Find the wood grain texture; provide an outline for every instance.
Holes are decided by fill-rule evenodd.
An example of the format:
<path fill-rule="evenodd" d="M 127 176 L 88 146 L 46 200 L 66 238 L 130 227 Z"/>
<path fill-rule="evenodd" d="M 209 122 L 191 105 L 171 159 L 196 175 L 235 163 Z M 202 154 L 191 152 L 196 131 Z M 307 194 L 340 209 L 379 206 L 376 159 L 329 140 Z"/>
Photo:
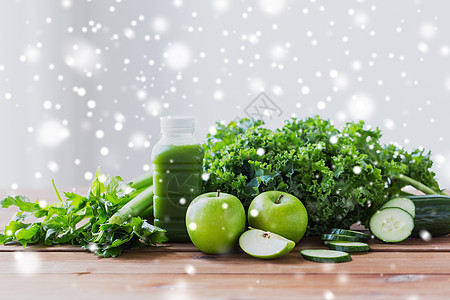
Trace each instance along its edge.
<path fill-rule="evenodd" d="M 237 274 L 207 275 L 199 274 L 185 275 L 145 274 L 130 274 L 118 276 L 114 274 L 100 274 L 95 275 L 87 273 L 75 275 L 71 274 L 55 275 L 44 274 L 38 276 L 0 275 L 0 287 L 2 291 L 2 299 L 33 300 L 64 299 L 134 299 L 249 299 L 346 299 L 396 299 L 442 299 L 450 293 L 450 277 L 441 275 L 304 275 L 300 274 L 292 275 L 281 274 L 276 276 L 269 274 Z M 29 288 L 31 283 L 34 288 Z"/>
<path fill-rule="evenodd" d="M 435 274 L 450 275 L 450 261 L 448 253 L 432 252 L 411 252 L 407 254 L 400 252 L 377 252 L 352 255 L 353 262 L 334 264 L 315 263 L 304 260 L 298 252 L 294 251 L 288 255 L 279 259 L 267 261 L 253 258 L 243 253 L 234 253 L 227 255 L 208 255 L 198 252 L 161 252 L 147 253 L 143 252 L 125 253 L 121 257 L 105 259 L 98 257 L 91 253 L 73 252 L 69 253 L 59 252 L 24 252 L 0 253 L 0 274 L 36 273 L 41 274 L 83 274 L 87 272 L 94 274 L 186 274 L 190 273 L 203 274 L 284 274 L 357 274 Z"/>
<path fill-rule="evenodd" d="M 138 299 L 331 299 L 402 299 L 411 300 L 434 299 L 448 299 L 450 292 L 450 236 L 434 238 L 429 242 L 412 238 L 396 244 L 385 244 L 375 240 L 369 240 L 371 252 L 352 255 L 353 261 L 340 264 L 324 264 L 305 261 L 298 252 L 303 248 L 327 248 L 318 237 L 304 238 L 289 255 L 276 260 L 266 261 L 252 258 L 238 249 L 227 255 L 216 256 L 203 254 L 194 245 L 187 243 L 173 244 L 126 251 L 118 258 L 103 259 L 80 248 L 67 245 L 48 247 L 35 245 L 25 248 L 16 245 L 0 246 L 0 299 L 106 299 L 110 300 L 127 298 Z M 0 226 L 6 224 L 14 211 L 0 209 Z M 53 192 L 46 191 L 49 197 L 53 197 Z"/>
<path fill-rule="evenodd" d="M 434 238 L 429 242 L 416 238 L 410 238 L 400 243 L 392 244 L 383 243 L 375 239 L 367 241 L 370 246 L 371 252 L 421 252 L 425 251 L 430 252 L 450 252 L 450 237 L 448 236 Z M 5 246 L 0 246 L 0 252 L 28 251 L 49 252 L 87 252 L 83 249 L 69 245 L 60 245 L 49 247 L 42 245 L 30 245 L 24 248 L 20 245 L 9 245 Z M 192 243 L 168 243 L 155 247 L 149 247 L 138 249 L 127 250 L 126 252 L 200 252 Z M 295 247 L 294 251 L 299 251 L 303 249 L 316 248 L 322 248 L 326 249 L 326 247 L 318 237 L 309 237 L 301 240 L 299 244 Z M 239 252 L 237 249 L 235 252 Z"/>

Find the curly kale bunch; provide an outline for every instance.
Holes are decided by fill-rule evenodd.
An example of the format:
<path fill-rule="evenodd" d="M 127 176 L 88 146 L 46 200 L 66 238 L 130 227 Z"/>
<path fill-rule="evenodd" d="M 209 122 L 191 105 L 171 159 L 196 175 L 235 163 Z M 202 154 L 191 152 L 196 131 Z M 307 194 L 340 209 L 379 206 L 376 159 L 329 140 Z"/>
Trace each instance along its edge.
<path fill-rule="evenodd" d="M 273 131 L 263 127 L 263 122 L 259 121 L 253 122 L 247 119 L 225 125 L 217 123 L 217 133 L 209 134 L 205 148 L 205 160 L 204 171 L 211 175 L 204 185 L 204 191 L 220 190 L 237 196 L 247 208 L 255 196 L 264 191 L 276 190 L 288 192 L 299 198 L 305 206 L 309 216 L 308 235 L 318 235 L 328 231 L 333 227 L 346 228 L 357 222 L 367 226 L 371 214 L 382 206 L 390 197 L 405 194 L 401 189 L 409 184 L 428 194 L 442 193 L 435 179 L 435 174 L 430 169 L 432 165 L 430 154 L 418 149 L 411 152 L 393 145 L 380 145 L 381 133 L 379 129 L 364 129 L 364 122 L 349 123 L 340 131 L 329 122 L 317 116 L 303 120 L 294 119 L 287 121 L 283 127 Z"/>

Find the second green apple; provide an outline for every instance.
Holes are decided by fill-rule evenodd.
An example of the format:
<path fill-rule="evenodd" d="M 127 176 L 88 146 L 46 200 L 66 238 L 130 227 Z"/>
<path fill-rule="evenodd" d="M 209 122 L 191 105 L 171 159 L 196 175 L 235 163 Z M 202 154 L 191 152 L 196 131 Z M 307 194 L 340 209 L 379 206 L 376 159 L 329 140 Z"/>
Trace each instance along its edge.
<path fill-rule="evenodd" d="M 306 209 L 302 202 L 296 197 L 288 193 L 277 191 L 267 191 L 257 196 L 250 205 L 248 211 L 248 222 L 251 227 L 278 234 L 297 243 L 304 235 L 306 231 L 308 222 L 308 217 Z"/>

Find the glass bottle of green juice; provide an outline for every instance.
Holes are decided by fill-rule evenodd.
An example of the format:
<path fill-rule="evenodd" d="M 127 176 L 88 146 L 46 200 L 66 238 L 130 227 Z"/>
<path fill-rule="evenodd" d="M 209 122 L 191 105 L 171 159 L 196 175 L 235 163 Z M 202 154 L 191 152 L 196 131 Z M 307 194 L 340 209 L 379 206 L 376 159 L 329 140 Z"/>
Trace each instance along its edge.
<path fill-rule="evenodd" d="M 203 156 L 204 154 L 202 145 L 196 141 L 193 135 L 195 128 L 195 119 L 189 116 L 168 116 L 161 118 L 161 126 L 162 138 L 154 145 L 152 153 L 154 184 L 154 224 L 167 230 L 167 235 L 170 242 L 190 242 L 185 223 L 185 217 L 187 208 L 193 199 L 201 193 Z"/>

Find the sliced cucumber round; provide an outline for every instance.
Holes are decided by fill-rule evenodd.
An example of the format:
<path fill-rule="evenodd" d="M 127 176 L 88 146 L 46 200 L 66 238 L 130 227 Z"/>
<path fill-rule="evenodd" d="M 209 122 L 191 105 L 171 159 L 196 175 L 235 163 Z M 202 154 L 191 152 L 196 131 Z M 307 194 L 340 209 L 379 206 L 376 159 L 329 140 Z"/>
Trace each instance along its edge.
<path fill-rule="evenodd" d="M 404 210 L 409 213 L 414 219 L 415 217 L 415 205 L 413 201 L 411 199 L 398 197 L 400 198 L 394 198 L 385 203 L 381 208 L 382 209 L 390 207 L 395 207 L 400 208 Z"/>
<path fill-rule="evenodd" d="M 365 243 L 359 242 L 339 241 L 326 241 L 326 246 L 332 250 L 333 250 L 349 252 L 365 252 L 369 250 L 369 245 Z"/>
<path fill-rule="evenodd" d="M 352 260 L 350 255 L 349 254 L 345 252 L 332 250 L 316 249 L 307 249 L 300 251 L 300 252 L 304 259 L 315 262 L 328 263 L 336 263 L 347 262 Z"/>
<path fill-rule="evenodd" d="M 334 228 L 331 230 L 331 234 L 337 234 L 350 236 L 354 236 L 360 239 L 370 239 L 371 237 L 371 235 L 364 233 L 356 231 L 344 229 Z"/>
<path fill-rule="evenodd" d="M 354 242 L 361 241 L 361 239 L 357 237 L 353 236 L 338 234 L 322 234 L 321 238 L 322 240 L 333 241 L 337 240 L 338 241 L 350 241 Z"/>
<path fill-rule="evenodd" d="M 400 242 L 404 240 L 410 236 L 414 228 L 414 221 L 411 215 L 403 209 L 395 207 L 390 207 L 377 211 L 371 218 L 369 224 L 370 230 L 374 236 L 381 240 L 385 242 L 391 243 Z"/>

